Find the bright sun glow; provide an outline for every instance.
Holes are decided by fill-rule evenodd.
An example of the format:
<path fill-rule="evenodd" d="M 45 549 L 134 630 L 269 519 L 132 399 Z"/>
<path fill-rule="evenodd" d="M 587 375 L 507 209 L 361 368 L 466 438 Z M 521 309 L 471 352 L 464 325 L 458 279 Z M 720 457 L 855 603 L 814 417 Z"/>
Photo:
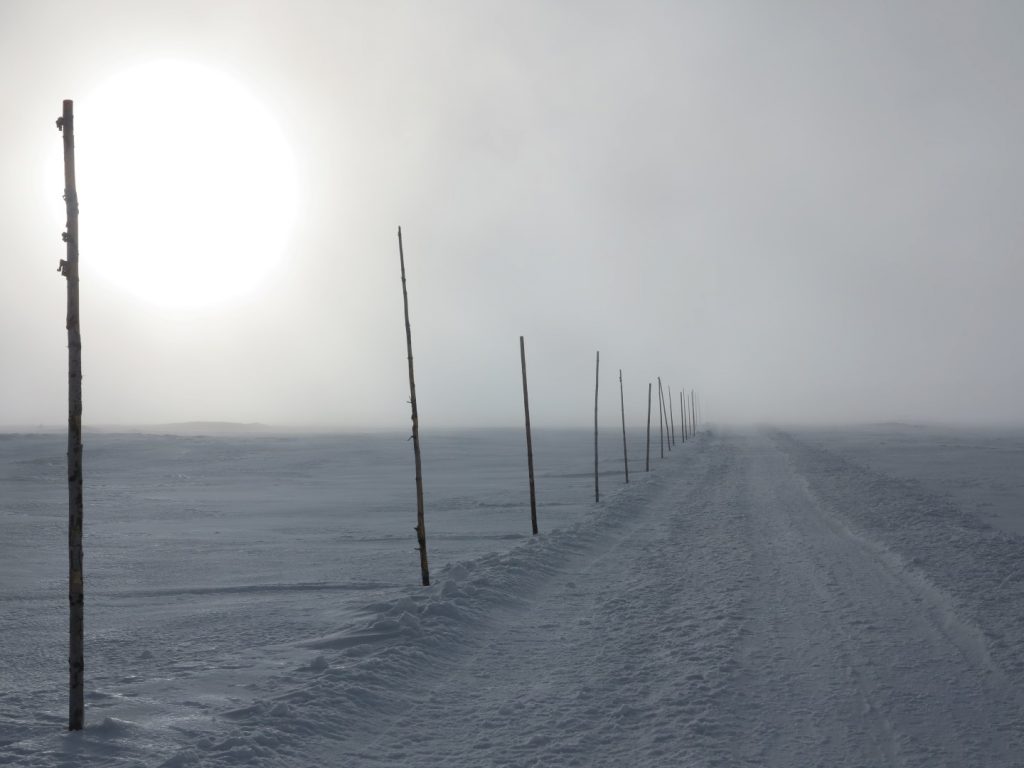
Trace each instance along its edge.
<path fill-rule="evenodd" d="M 81 270 L 84 278 L 93 273 L 154 304 L 185 307 L 207 306 L 238 296 L 264 280 L 284 254 L 297 209 L 294 161 L 287 141 L 269 112 L 237 82 L 220 72 L 192 63 L 163 60 L 120 72 L 75 105 L 77 182 L 80 205 Z"/>

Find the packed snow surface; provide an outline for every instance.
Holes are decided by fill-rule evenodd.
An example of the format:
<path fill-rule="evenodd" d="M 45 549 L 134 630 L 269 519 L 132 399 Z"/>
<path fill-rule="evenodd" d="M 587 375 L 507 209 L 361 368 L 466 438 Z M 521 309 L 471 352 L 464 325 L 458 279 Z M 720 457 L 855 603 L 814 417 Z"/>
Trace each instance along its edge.
<path fill-rule="evenodd" d="M 623 483 L 620 434 L 602 443 L 601 502 L 594 503 L 590 436 L 579 431 L 536 434 L 540 536 L 531 538 L 523 440 L 518 432 L 471 432 L 424 436 L 428 540 L 435 583 L 418 587 L 411 447 L 398 435 L 212 437 L 91 434 L 86 443 L 87 728 L 66 733 L 66 512 L 60 435 L 0 435 L 0 765 L 25 766 L 806 766 L 1024 766 L 1024 434 L 931 430 L 889 425 L 853 430 L 707 432 L 661 456 L 655 439 L 649 473 L 644 472 L 644 442 L 632 435 L 630 484 Z"/>

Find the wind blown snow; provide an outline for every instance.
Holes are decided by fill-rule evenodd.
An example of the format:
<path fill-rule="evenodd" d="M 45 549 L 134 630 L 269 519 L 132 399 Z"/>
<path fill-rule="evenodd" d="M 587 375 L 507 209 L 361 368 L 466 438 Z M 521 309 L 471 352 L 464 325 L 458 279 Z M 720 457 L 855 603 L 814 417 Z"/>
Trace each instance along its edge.
<path fill-rule="evenodd" d="M 541 431 L 536 438 L 540 537 L 530 537 L 524 448 L 517 432 L 455 432 L 425 439 L 428 544 L 435 578 L 431 588 L 418 588 L 409 447 L 396 435 L 218 437 L 94 435 L 87 441 L 87 728 L 64 733 L 66 605 L 60 436 L 0 435 L 0 764 L 31 767 L 81 766 L 622 766 L 1020 766 L 1024 757 L 1024 621 L 1020 609 L 1024 578 L 1024 434 L 943 432 L 892 425 L 857 430 L 712 432 L 677 447 L 643 473 L 643 444 L 632 436 L 630 484 L 621 484 L 621 433 L 603 444 L 601 504 L 592 503 L 588 434 Z"/>

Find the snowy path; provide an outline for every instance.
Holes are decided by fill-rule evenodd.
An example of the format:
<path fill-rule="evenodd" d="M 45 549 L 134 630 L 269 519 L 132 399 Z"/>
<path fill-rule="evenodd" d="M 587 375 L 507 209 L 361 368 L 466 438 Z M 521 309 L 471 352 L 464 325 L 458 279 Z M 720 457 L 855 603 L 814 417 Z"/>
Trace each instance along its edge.
<path fill-rule="evenodd" d="M 240 712 L 235 736 L 208 742 L 171 765 L 258 763 L 289 765 L 510 765 L 1007 766 L 1024 764 L 1020 698 L 1012 681 L 989 656 L 983 630 L 956 609 L 954 600 L 880 542 L 860 535 L 815 487 L 830 488 L 828 473 L 808 477 L 797 444 L 782 435 L 758 434 L 705 438 L 700 451 L 676 452 L 677 466 L 608 498 L 604 514 L 591 528 L 542 547 L 512 577 L 496 563 L 475 573 L 451 574 L 443 594 L 401 614 L 416 631 L 377 649 L 337 638 L 334 648 L 369 654 L 359 668 L 333 658 L 321 678 L 261 708 Z M 426 630 L 428 616 L 447 614 L 447 631 Z M 510 596 L 513 588 L 526 590 L 522 601 Z"/>

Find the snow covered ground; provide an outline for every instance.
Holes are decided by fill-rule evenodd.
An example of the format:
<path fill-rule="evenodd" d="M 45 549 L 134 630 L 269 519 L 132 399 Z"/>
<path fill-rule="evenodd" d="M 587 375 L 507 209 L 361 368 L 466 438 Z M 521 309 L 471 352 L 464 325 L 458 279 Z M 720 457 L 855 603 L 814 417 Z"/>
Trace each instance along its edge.
<path fill-rule="evenodd" d="M 642 443 L 631 440 L 631 484 L 622 484 L 620 434 L 604 437 L 601 504 L 593 504 L 589 434 L 541 431 L 536 437 L 541 537 L 530 537 L 523 436 L 515 430 L 424 435 L 428 535 L 435 585 L 417 587 L 410 447 L 399 435 L 218 437 L 91 435 L 87 438 L 87 729 L 65 733 L 66 540 L 61 436 L 0 435 L 0 766 L 168 766 L 569 766 L 1024 766 L 1024 479 L 1024 434 L 944 431 L 890 425 L 852 430 L 712 432 L 679 446 L 643 474 Z"/>

